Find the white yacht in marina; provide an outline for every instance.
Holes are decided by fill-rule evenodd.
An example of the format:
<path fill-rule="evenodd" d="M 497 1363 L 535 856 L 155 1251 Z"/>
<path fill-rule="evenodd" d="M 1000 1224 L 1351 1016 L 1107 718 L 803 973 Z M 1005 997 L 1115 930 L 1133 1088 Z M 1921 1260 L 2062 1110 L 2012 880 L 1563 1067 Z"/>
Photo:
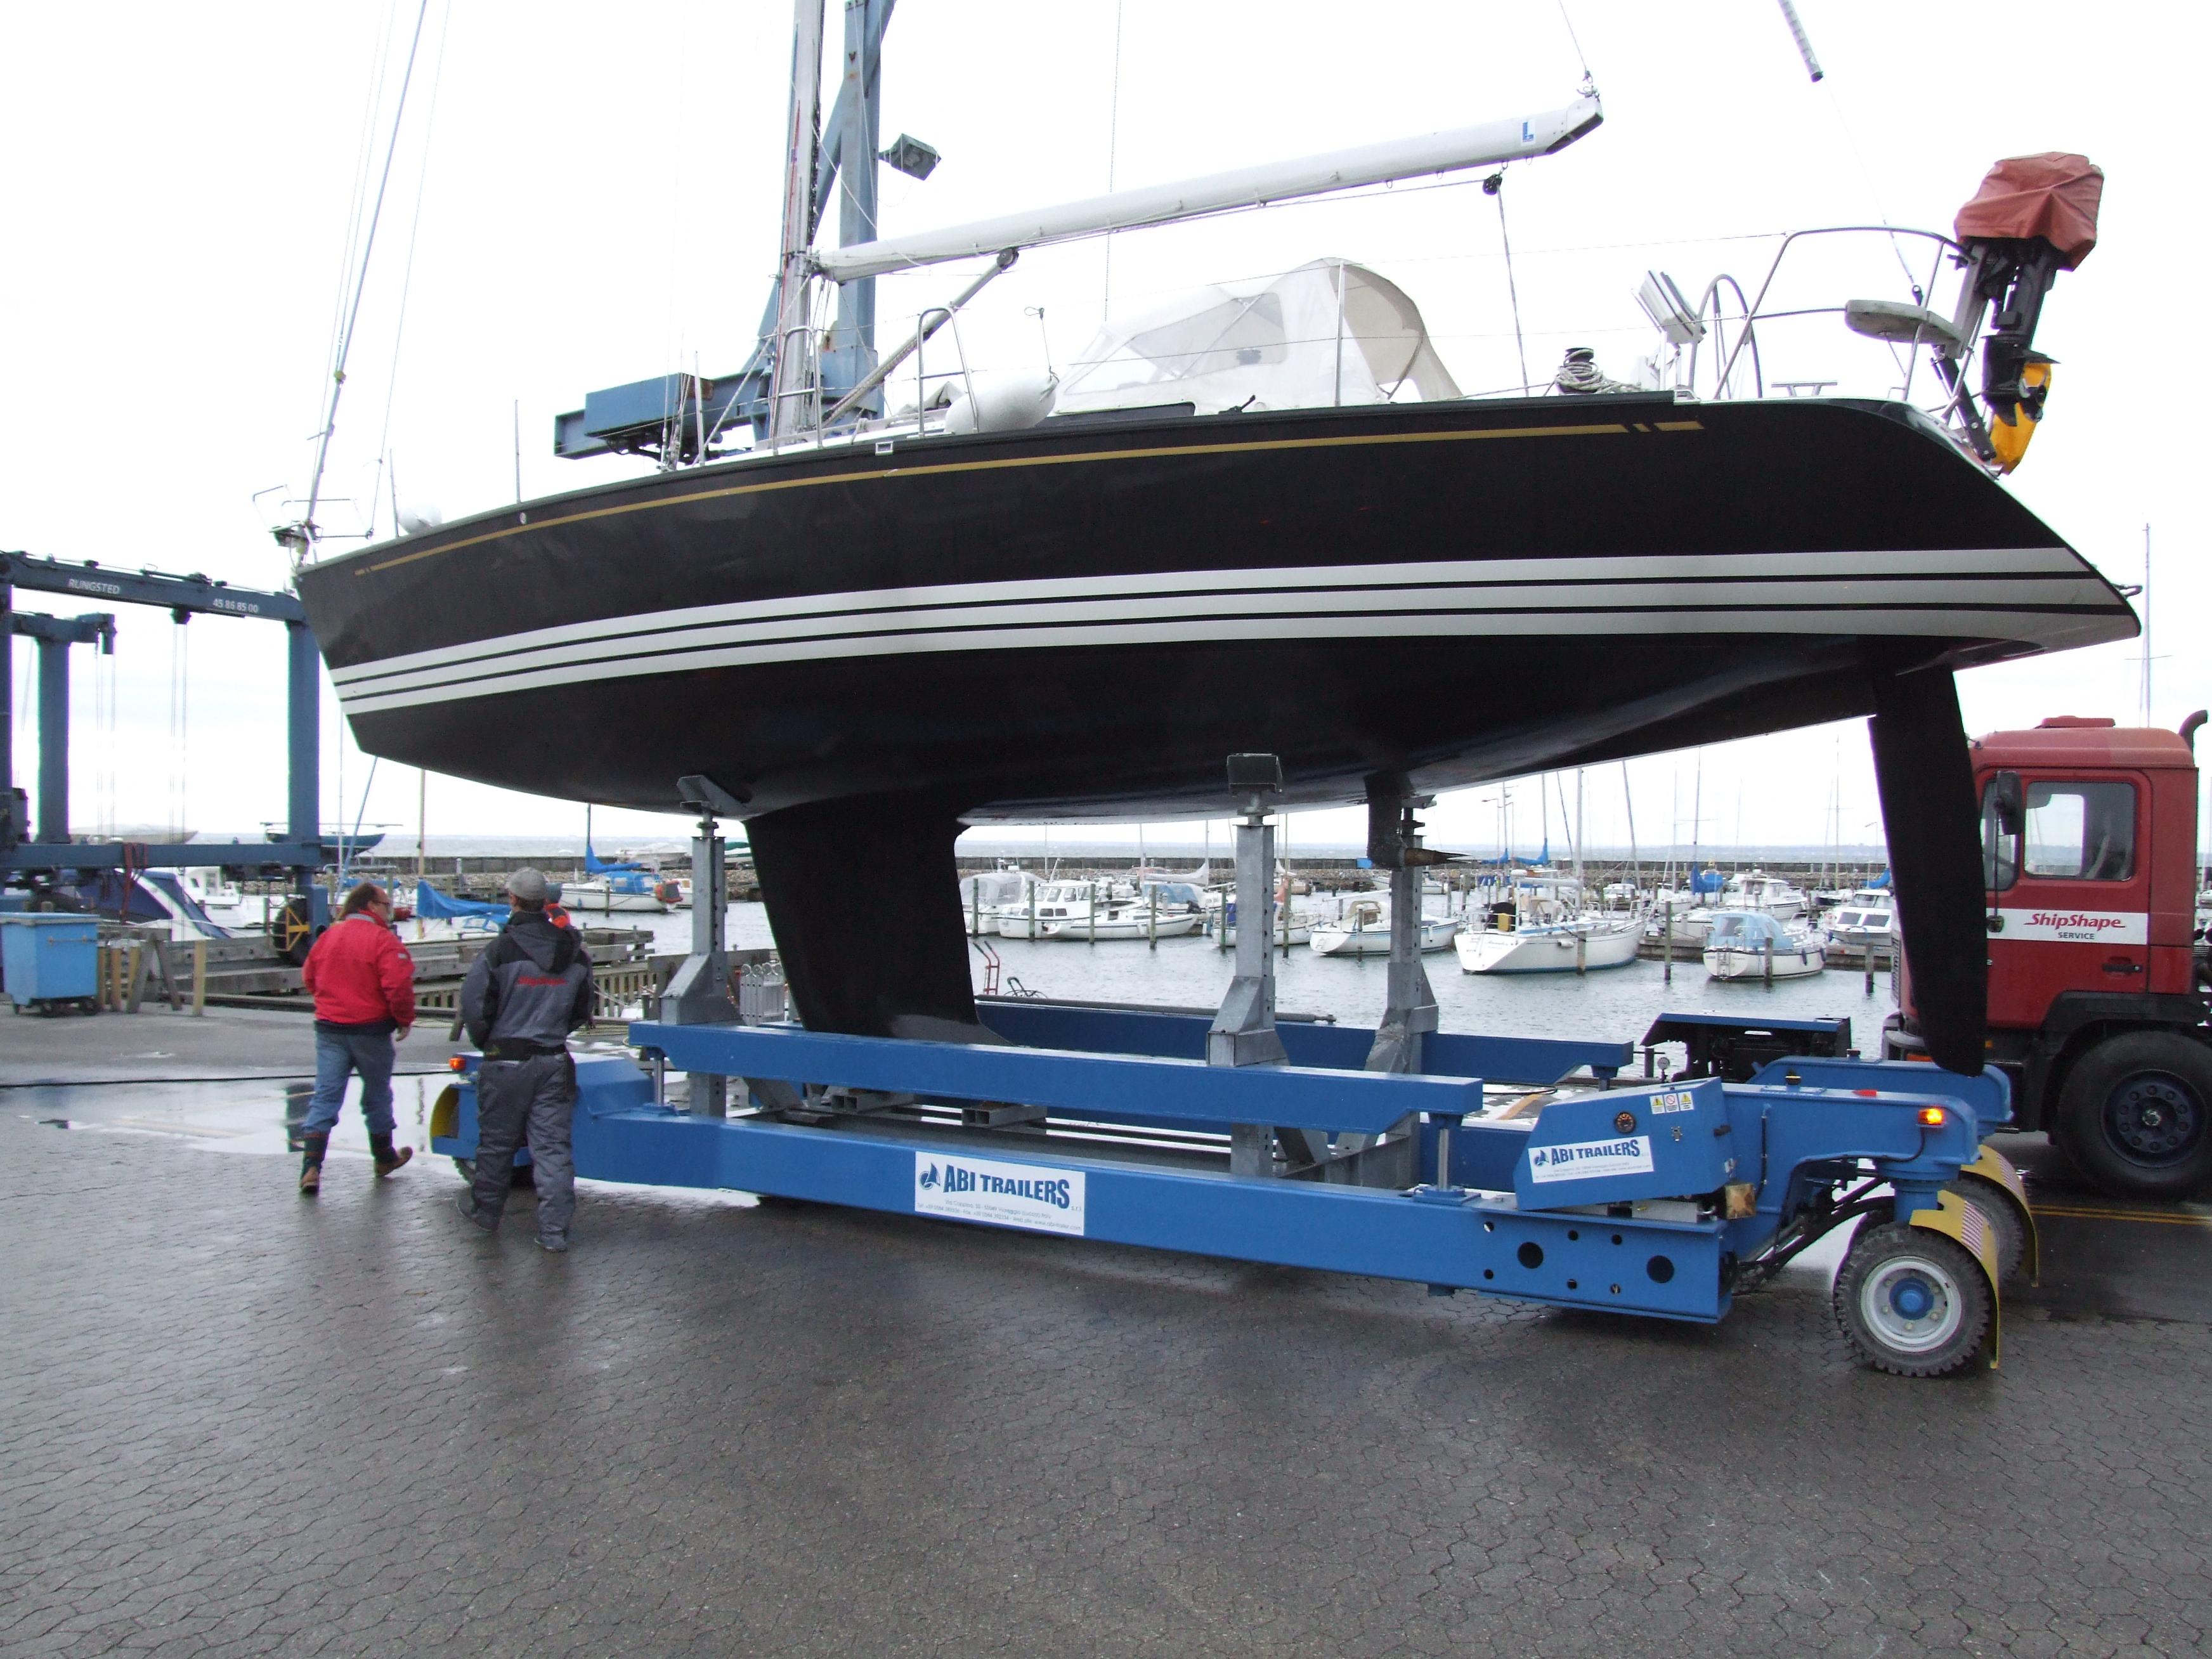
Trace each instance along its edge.
<path fill-rule="evenodd" d="M 1390 924 L 1388 904 L 1381 899 L 1362 897 L 1348 905 L 1340 918 L 1312 927 L 1309 948 L 1323 956 L 1388 957 L 1390 947 Z M 1450 945 L 1462 927 L 1458 919 L 1451 917 L 1423 917 L 1419 948 L 1425 952 L 1441 951 Z"/>
<path fill-rule="evenodd" d="M 1459 933 L 1454 944 L 1463 971 L 1478 974 L 1577 972 L 1625 965 L 1637 958 L 1641 919 L 1634 914 L 1585 911 L 1582 884 L 1573 877 L 1537 872 L 1516 872 L 1511 888 L 1487 908 L 1486 926 L 1469 926 Z"/>
<path fill-rule="evenodd" d="M 1717 914 L 1701 953 L 1710 977 L 1723 980 L 1777 980 L 1811 976 L 1822 972 L 1826 964 L 1823 942 L 1808 932 L 1790 929 L 1774 917 L 1755 911 L 1728 911 Z"/>

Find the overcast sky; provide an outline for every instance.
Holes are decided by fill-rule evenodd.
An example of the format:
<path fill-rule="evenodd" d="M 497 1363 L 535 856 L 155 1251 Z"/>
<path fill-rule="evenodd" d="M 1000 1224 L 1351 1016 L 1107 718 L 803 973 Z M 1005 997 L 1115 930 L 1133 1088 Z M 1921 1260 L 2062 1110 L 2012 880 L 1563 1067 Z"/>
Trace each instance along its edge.
<path fill-rule="evenodd" d="M 2190 623 L 2204 601 L 2188 376 L 2205 248 L 2196 120 L 2150 68 L 2203 60 L 2204 9 L 1799 2 L 1828 79 L 1810 84 L 1774 3 L 1335 5 L 902 0 L 885 44 L 884 132 L 924 137 L 946 158 L 927 183 L 884 171 L 884 228 L 896 232 L 1563 105 L 1589 64 L 1607 122 L 1568 153 L 1513 168 L 1504 192 L 1528 368 L 1540 380 L 1576 343 L 1624 378 L 1652 339 L 1632 296 L 1646 268 L 1668 269 L 1692 297 L 1717 271 L 1763 276 L 1782 230 L 1843 222 L 1944 229 L 1996 157 L 2052 149 L 2086 152 L 2108 172 L 2100 248 L 2054 291 L 2037 344 L 2061 360 L 2050 416 L 2010 489 L 2118 583 L 2142 580 L 2143 525 L 2154 525 L 2154 720 L 2169 726 L 2212 696 Z M 416 0 L 390 5 L 15 7 L 0 13 L 0 197 L 9 257 L 0 263 L 0 547 L 282 586 L 288 566 L 268 527 L 296 514 L 309 477 L 364 157 L 380 161 Z M 514 497 L 530 496 L 605 482 L 636 463 L 555 459 L 550 422 L 592 389 L 681 368 L 729 373 L 746 356 L 773 272 L 791 18 L 787 0 L 729 0 L 627 8 L 432 0 L 325 483 L 326 529 L 391 528 L 390 495 L 456 517 Z M 962 321 L 972 368 L 1066 364 L 1113 312 L 1148 307 L 1183 289 L 1337 255 L 1373 265 L 1413 295 L 1464 389 L 1520 380 L 1496 206 L 1469 178 L 1030 252 Z M 111 733 L 90 653 L 76 651 L 74 820 L 235 830 L 283 814 L 282 630 L 124 609 Z M 1864 842 L 1878 813 L 1860 722 L 1632 763 L 1638 838 L 1689 837 L 1692 779 L 1702 769 L 1705 843 Z M 2049 713 L 2137 716 L 2141 646 L 2115 645 L 1963 676 L 1969 729 L 2030 725 Z M 413 830 L 417 775 L 384 766 L 371 789 L 325 687 L 325 813 Z M 430 833 L 570 833 L 581 807 L 433 777 Z M 1775 343 L 1770 374 L 1874 391 L 1865 345 L 1827 319 Z M 1887 240 L 1803 273 L 1822 300 L 1905 296 Z M 957 265 L 884 281 L 878 310 L 886 338 L 968 280 Z M 1437 839 L 1486 843 L 1497 830 L 1496 789 L 1447 798 L 1430 817 Z M 1618 767 L 1588 781 L 1591 840 L 1625 842 L 1624 785 Z M 18 647 L 18 782 L 35 779 L 26 647 Z M 1358 813 L 1300 815 L 1299 842 L 1358 839 Z M 603 835 L 682 834 L 680 820 L 607 812 Z M 641 720 L 682 716 L 615 687 Z"/>

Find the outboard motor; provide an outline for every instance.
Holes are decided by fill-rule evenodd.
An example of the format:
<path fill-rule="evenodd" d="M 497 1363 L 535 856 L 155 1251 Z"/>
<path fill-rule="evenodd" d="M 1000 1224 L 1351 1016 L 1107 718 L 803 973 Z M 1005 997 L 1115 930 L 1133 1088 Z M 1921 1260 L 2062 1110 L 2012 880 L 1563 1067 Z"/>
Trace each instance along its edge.
<path fill-rule="evenodd" d="M 1989 425 L 1975 433 L 1984 459 L 2008 474 L 2022 459 L 2049 393 L 2052 360 L 2033 348 L 2041 304 L 2058 271 L 2075 270 L 2094 247 L 2104 176 L 2101 169 L 2080 155 L 2048 152 L 2003 160 L 1990 168 L 1976 195 L 1955 216 L 1954 230 L 1970 263 L 1955 322 L 1961 339 L 1972 340 L 1988 307 L 1994 308 L 1984 347 L 1982 398 L 1988 410 Z"/>

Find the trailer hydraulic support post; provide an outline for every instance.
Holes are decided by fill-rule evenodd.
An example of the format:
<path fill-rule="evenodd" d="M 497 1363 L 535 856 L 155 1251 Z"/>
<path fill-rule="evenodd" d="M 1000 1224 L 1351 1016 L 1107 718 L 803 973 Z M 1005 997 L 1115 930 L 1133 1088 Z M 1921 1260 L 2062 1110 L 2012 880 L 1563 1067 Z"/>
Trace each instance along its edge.
<path fill-rule="evenodd" d="M 728 995 L 730 969 L 725 941 L 726 884 L 724 840 L 717 834 L 716 811 L 735 812 L 742 804 L 702 775 L 679 779 L 678 792 L 686 805 L 702 814 L 692 844 L 692 921 L 690 953 L 672 978 L 661 1002 L 661 1018 L 670 1024 L 686 1025 L 737 1024 L 741 1012 Z M 695 1117 L 724 1118 L 728 1111 L 727 1078 L 718 1073 L 688 1073 L 689 1109 Z"/>
<path fill-rule="evenodd" d="M 1286 1054 L 1276 1028 L 1272 923 L 1273 836 L 1266 812 L 1283 791 L 1279 758 L 1272 755 L 1237 755 L 1228 757 L 1230 792 L 1239 800 L 1242 817 L 1236 827 L 1237 912 L 1236 975 L 1207 1034 L 1206 1054 L 1209 1066 L 1238 1066 L 1286 1063 Z M 1240 1176 L 1267 1176 L 1273 1172 L 1273 1131 L 1268 1124 L 1231 1124 L 1231 1172 Z"/>
<path fill-rule="evenodd" d="M 1391 935 L 1384 1012 L 1364 1066 L 1370 1071 L 1418 1073 L 1422 1068 L 1422 1038 L 1438 1029 L 1438 1010 L 1421 960 L 1422 895 L 1425 867 L 1442 859 L 1421 848 L 1415 810 L 1432 805 L 1433 797 L 1412 795 L 1408 780 L 1389 775 L 1376 775 L 1367 781 L 1370 822 L 1369 857 L 1371 863 L 1389 872 Z"/>

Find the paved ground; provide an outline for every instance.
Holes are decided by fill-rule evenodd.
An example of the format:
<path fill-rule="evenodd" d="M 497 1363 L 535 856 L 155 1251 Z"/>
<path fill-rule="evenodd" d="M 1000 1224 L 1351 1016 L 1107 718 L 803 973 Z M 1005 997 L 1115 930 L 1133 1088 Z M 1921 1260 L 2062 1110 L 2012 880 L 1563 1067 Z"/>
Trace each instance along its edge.
<path fill-rule="evenodd" d="M 212 1008 L 197 1017 L 148 1004 L 138 1014 L 41 1016 L 20 1014 L 10 1006 L 0 1013 L 0 1094 L 26 1085 L 58 1082 L 141 1084 L 161 1079 L 313 1077 L 314 1041 L 311 1018 L 303 1012 Z M 428 1015 L 396 1051 L 402 1071 L 440 1070 L 457 1048 L 447 1039 L 451 1016 Z"/>
<path fill-rule="evenodd" d="M 1426 1297 L 1418 1289 L 847 1212 L 587 1187 L 571 1256 L 541 1256 L 521 1226 L 485 1241 L 453 1214 L 451 1170 L 419 1164 L 379 1187 L 360 1158 L 335 1158 L 321 1200 L 295 1196 L 281 1147 L 283 1088 L 199 1085 L 161 1090 L 11 1089 L 0 1103 L 0 1654 L 721 1655 L 2101 1654 L 2192 1651 L 2212 1625 L 2209 1231 L 2185 1212 L 2160 1223 L 2067 1218 L 2090 1242 L 2117 1233 L 2179 1317 L 2134 1319 L 2088 1249 L 2066 1245 L 2051 1294 L 2008 1319 L 2003 1370 L 1944 1384 L 1901 1382 L 1852 1368 L 1819 1293 L 1766 1292 L 1714 1331 Z"/>

